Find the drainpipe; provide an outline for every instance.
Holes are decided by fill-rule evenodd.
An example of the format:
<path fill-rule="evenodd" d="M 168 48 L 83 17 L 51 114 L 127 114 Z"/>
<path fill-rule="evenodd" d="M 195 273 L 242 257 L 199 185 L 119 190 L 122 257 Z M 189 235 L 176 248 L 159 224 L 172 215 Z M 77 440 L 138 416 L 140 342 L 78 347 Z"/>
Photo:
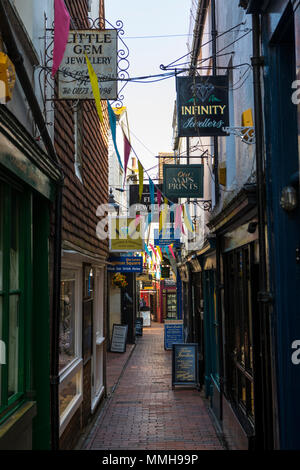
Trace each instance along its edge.
<path fill-rule="evenodd" d="M 51 338 L 50 380 L 51 394 L 51 434 L 52 450 L 58 449 L 59 445 L 59 413 L 58 390 L 59 377 L 58 372 L 58 361 L 59 357 L 58 342 L 59 328 L 60 306 L 60 280 L 61 258 L 61 235 L 62 213 L 62 200 L 63 174 L 61 170 L 61 178 L 57 186 L 57 190 L 55 204 L 55 225 L 53 257 L 53 288 Z M 18 49 L 15 38 L 10 26 L 4 2 L 0 0 L 0 30 L 9 56 L 15 67 L 17 75 L 42 138 L 47 152 L 51 160 L 58 166 L 60 166 L 54 147 L 46 126 L 44 118 L 25 67 L 23 58 Z"/>
<path fill-rule="evenodd" d="M 251 60 L 253 71 L 254 98 L 256 148 L 257 197 L 258 205 L 259 262 L 259 290 L 258 297 L 261 339 L 260 351 L 261 371 L 259 379 L 261 383 L 260 398 L 262 401 L 262 427 L 258 442 L 265 450 L 269 450 L 273 448 L 273 436 L 272 389 L 270 351 L 269 303 L 272 297 L 268 291 L 267 274 L 266 239 L 266 235 L 265 231 L 266 225 L 266 204 L 265 185 L 264 162 L 264 148 L 262 108 L 261 75 L 261 68 L 263 65 L 263 60 L 260 54 L 260 17 L 255 12 L 252 16 L 253 42 L 253 56 Z"/>

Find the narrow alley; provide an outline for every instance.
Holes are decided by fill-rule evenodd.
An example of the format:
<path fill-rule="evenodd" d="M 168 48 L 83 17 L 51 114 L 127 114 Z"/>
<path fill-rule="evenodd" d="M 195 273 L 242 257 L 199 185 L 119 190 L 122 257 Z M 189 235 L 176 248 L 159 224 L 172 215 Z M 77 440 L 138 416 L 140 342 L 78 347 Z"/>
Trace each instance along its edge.
<path fill-rule="evenodd" d="M 195 389 L 172 388 L 172 351 L 164 351 L 163 338 L 164 329 L 162 324 L 154 323 L 151 328 L 144 328 L 143 335 L 137 339 L 137 344 L 118 383 L 107 402 L 104 406 L 81 449 L 92 450 L 207 450 L 220 450 L 225 449 L 216 432 L 201 393 Z"/>

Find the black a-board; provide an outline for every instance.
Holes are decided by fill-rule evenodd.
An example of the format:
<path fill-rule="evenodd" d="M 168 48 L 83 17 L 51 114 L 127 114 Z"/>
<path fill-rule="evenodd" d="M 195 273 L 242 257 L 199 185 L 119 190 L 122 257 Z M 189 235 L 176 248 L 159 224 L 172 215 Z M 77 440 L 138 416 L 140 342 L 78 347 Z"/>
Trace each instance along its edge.
<path fill-rule="evenodd" d="M 198 358 L 198 344 L 194 343 L 174 343 L 172 346 L 172 389 L 176 386 L 188 386 L 198 388 L 199 390 Z"/>

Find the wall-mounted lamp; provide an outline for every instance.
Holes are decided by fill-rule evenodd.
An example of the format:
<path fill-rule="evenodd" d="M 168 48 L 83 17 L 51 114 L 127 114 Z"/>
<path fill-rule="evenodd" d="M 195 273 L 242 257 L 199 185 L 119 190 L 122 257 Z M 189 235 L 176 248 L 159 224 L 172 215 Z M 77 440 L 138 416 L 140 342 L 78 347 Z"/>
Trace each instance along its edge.
<path fill-rule="evenodd" d="M 108 203 L 111 207 L 113 212 L 114 211 L 115 211 L 119 212 L 119 204 L 115 201 L 113 193 L 111 188 L 110 187 L 110 192 L 108 200 Z"/>
<path fill-rule="evenodd" d="M 287 186 L 282 189 L 280 202 L 280 206 L 285 210 L 289 212 L 294 210 L 297 207 L 298 203 L 297 191 L 296 190 L 293 186 Z"/>

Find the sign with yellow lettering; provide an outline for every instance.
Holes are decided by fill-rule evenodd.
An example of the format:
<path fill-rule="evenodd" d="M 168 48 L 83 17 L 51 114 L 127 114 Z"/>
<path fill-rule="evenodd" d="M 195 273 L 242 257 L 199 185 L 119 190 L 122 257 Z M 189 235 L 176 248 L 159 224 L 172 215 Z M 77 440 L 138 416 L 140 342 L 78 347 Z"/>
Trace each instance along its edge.
<path fill-rule="evenodd" d="M 176 77 L 177 104 L 178 130 L 178 137 L 216 136 L 226 136 L 229 135 L 222 130 L 225 127 L 229 126 L 228 89 L 228 76 L 198 76 L 196 77 Z"/>
<path fill-rule="evenodd" d="M 109 248 L 111 252 L 133 252 L 144 251 L 143 226 L 142 219 L 136 219 L 132 218 L 120 217 L 115 218 L 111 217 L 109 225 Z"/>
<path fill-rule="evenodd" d="M 175 385 L 188 385 L 195 386 L 197 389 L 199 383 L 198 376 L 198 345 L 195 343 L 173 343 L 172 348 L 172 388 Z"/>
<path fill-rule="evenodd" d="M 100 78 L 99 85 L 101 99 L 117 100 L 117 88 L 117 30 L 113 29 L 100 30 L 92 29 L 90 30 L 70 30 L 69 37 L 64 56 L 59 69 L 59 78 L 58 95 L 59 99 L 67 99 L 76 100 L 80 99 L 89 100 L 93 100 L 94 98 L 89 78 L 85 54 L 88 57 L 96 74 Z M 111 81 L 106 81 L 110 78 L 114 79 Z"/>

